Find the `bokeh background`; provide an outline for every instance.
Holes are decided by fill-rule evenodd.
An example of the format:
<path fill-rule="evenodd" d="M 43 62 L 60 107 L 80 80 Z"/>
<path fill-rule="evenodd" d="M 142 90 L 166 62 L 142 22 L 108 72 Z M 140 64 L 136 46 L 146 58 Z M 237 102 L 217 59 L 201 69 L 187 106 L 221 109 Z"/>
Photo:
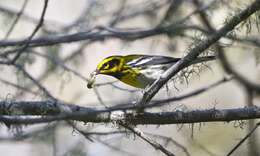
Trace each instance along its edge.
<path fill-rule="evenodd" d="M 91 40 L 33 48 L 29 48 L 28 52 L 19 59 L 19 63 L 23 64 L 26 70 L 44 86 L 56 97 L 66 102 L 88 107 L 105 107 L 101 104 L 100 99 L 108 106 L 112 106 L 124 101 L 137 101 L 141 96 L 143 92 L 119 82 L 109 85 L 102 85 L 95 90 L 87 88 L 86 81 L 71 72 L 41 56 L 30 52 L 30 50 L 58 60 L 61 64 L 66 66 L 87 78 L 91 72 L 95 70 L 97 63 L 107 56 L 116 55 L 138 54 L 161 55 L 176 57 L 181 57 L 185 55 L 190 47 L 204 37 L 203 33 L 195 29 L 189 29 L 169 34 L 158 35 L 140 39 L 127 40 L 119 39 Z M 97 26 L 106 26 L 126 30 L 149 29 L 174 23 L 187 18 L 183 24 L 195 26 L 207 30 L 200 20 L 199 13 L 191 14 L 198 9 L 192 0 L 137 0 L 133 1 L 127 0 L 78 0 L 74 1 L 68 0 L 50 0 L 48 6 L 44 24 L 40 32 L 34 37 L 63 35 L 87 31 Z M 35 155 L 87 155 L 91 156 L 106 155 L 163 155 L 135 136 L 125 133 L 105 135 L 93 135 L 94 143 L 88 140 L 64 122 L 28 126 L 16 126 L 10 129 L 1 124 L 0 130 L 0 154 L 14 156 L 18 154 L 22 156 Z M 248 133 L 248 124 L 246 120 L 227 123 L 223 122 L 215 123 L 209 123 L 176 125 L 138 126 L 143 131 L 154 135 L 153 137 L 176 155 L 188 155 L 185 149 L 192 155 L 206 156 L 210 155 L 215 156 L 225 155 L 242 137 Z M 230 81 L 199 95 L 170 105 L 159 109 L 158 111 L 203 109 L 208 108 L 235 108 L 247 106 L 246 95 L 243 87 L 235 81 Z M 27 38 L 39 20 L 44 2 L 40 0 L 29 0 L 17 24 L 7 39 L 6 34 L 24 3 L 24 0 L 0 0 L 0 34 L 1 40 L 17 40 Z M 47 99 L 42 92 L 20 72 L 9 66 L 0 66 L 0 100 L 27 100 L 31 101 Z M 258 81 L 259 77 L 258 57 L 259 47 L 247 43 L 223 39 L 220 44 L 225 47 L 225 51 L 234 68 L 251 80 Z M 225 76 L 219 61 L 214 61 L 201 68 L 199 74 L 194 74 L 188 77 L 188 82 L 180 80 L 168 82 L 169 91 L 164 87 L 155 98 L 165 98 L 183 94 L 201 87 L 206 86 L 221 79 Z M 244 1 L 233 0 L 229 1 L 199 1 L 201 5 L 200 9 L 204 11 L 214 28 L 219 28 L 234 14 L 252 1 L 248 0 Z M 80 128 L 90 132 L 106 132 L 120 130 L 116 124 L 88 124 L 76 123 Z M 238 36 L 260 36 L 253 22 L 249 33 L 247 26 L 242 26 L 234 32 Z M 249 143 L 245 143 L 233 155 L 247 155 Z M 114 78 L 106 76 L 98 76 L 95 83 L 115 82 Z M 30 93 L 9 84 L 16 84 L 31 91 Z M 257 105 L 258 100 L 256 95 L 253 102 Z M 2 52 L 10 49 L 1 47 Z M 210 49 L 209 53 L 214 53 L 214 49 Z M 29 137 L 24 137 L 27 132 Z M 177 146 L 176 142 L 183 147 Z M 175 142 L 169 141 L 172 138 Z"/>

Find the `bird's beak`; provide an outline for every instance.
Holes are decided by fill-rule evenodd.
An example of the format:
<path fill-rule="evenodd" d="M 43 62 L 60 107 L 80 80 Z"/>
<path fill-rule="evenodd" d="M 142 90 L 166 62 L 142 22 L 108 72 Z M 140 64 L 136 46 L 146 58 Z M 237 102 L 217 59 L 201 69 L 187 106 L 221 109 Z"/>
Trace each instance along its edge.
<path fill-rule="evenodd" d="M 97 68 L 93 73 L 93 74 L 97 75 L 101 73 L 100 72 Z"/>

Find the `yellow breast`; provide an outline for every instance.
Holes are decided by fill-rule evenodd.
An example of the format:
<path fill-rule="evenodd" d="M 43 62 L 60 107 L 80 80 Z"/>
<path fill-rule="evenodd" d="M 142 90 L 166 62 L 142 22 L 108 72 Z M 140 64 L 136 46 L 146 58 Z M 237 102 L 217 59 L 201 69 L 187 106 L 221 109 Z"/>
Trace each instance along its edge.
<path fill-rule="evenodd" d="M 147 77 L 141 73 L 137 70 L 136 70 L 130 69 L 132 70 L 125 70 L 123 75 L 119 80 L 131 86 L 138 88 L 144 89 L 154 81 L 154 79 L 151 79 Z"/>
<path fill-rule="evenodd" d="M 120 81 L 121 81 L 129 85 L 137 88 L 141 88 L 143 89 L 145 88 L 145 84 L 142 82 L 140 82 L 137 75 L 134 75 L 130 73 L 128 73 L 121 77 Z"/>

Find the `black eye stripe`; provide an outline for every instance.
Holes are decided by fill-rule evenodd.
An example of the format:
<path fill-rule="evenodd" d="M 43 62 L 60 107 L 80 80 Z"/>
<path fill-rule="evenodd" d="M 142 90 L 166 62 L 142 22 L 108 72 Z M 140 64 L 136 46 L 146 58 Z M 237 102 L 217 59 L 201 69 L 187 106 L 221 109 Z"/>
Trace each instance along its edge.
<path fill-rule="evenodd" d="M 119 65 L 117 64 L 119 64 L 119 60 L 113 60 L 109 62 L 109 66 Z"/>
<path fill-rule="evenodd" d="M 110 63 L 109 61 L 109 66 L 112 67 L 114 65 L 112 61 Z"/>
<path fill-rule="evenodd" d="M 106 70 L 110 69 L 119 64 L 120 62 L 120 60 L 114 59 L 115 60 L 111 60 L 107 62 L 102 65 L 101 69 Z M 108 65 L 108 69 L 107 67 Z"/>

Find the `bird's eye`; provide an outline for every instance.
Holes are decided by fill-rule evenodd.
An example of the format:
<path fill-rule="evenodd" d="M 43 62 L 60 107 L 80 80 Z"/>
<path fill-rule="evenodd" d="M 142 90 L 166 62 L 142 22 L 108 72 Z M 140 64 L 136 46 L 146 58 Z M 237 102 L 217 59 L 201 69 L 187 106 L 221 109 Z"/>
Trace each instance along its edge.
<path fill-rule="evenodd" d="M 104 71 L 105 70 L 109 69 L 109 64 L 107 63 L 106 62 L 103 66 Z"/>

